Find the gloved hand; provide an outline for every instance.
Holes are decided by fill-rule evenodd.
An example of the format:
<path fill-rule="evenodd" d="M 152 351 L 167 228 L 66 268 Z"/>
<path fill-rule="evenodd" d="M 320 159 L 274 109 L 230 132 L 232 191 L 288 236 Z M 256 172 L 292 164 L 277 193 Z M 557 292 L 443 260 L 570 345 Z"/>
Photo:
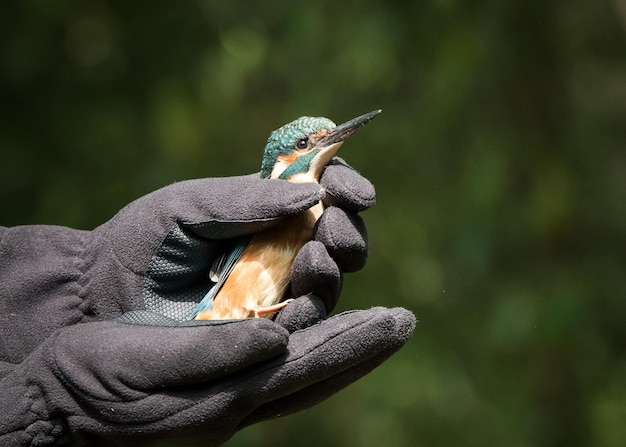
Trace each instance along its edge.
<path fill-rule="evenodd" d="M 361 269 L 368 253 L 365 227 L 356 213 L 374 204 L 374 190 L 370 183 L 338 159 L 327 168 L 318 185 L 263 180 L 253 176 L 185 181 L 163 188 L 128 205 L 111 220 L 89 233 L 56 227 L 30 227 L 2 230 L 2 249 L 7 262 L 1 267 L 3 296 L 0 332 L 11 334 L 1 352 L 11 362 L 0 362 L 0 445 L 99 445 L 108 442 L 141 445 L 156 439 L 178 439 L 216 446 L 246 425 L 304 409 L 320 401 L 367 373 L 399 348 L 409 336 L 415 323 L 412 313 L 402 309 L 374 309 L 344 313 L 316 324 L 335 306 L 341 288 L 342 272 Z M 275 322 L 259 319 L 225 322 L 183 322 L 185 315 L 205 293 L 208 267 L 226 239 L 266 228 L 282 217 L 305 210 L 322 198 L 327 206 L 312 241 L 302 248 L 292 269 L 292 296 L 299 297 L 280 312 Z"/>
<path fill-rule="evenodd" d="M 359 270 L 364 265 L 367 255 L 367 233 L 358 212 L 374 204 L 375 196 L 373 185 L 339 159 L 335 159 L 321 177 L 320 184 L 295 184 L 280 180 L 261 179 L 256 175 L 183 181 L 158 190 L 131 203 L 109 221 L 93 231 L 93 238 L 86 251 L 89 267 L 81 311 L 93 320 L 109 319 L 129 310 L 142 309 L 164 315 L 183 322 L 209 288 L 208 270 L 228 239 L 262 230 L 275 223 L 282 217 L 303 211 L 323 199 L 327 207 L 319 222 L 314 239 L 301 250 L 293 266 L 292 297 L 304 297 L 293 302 L 283 311 L 278 321 L 292 331 L 318 321 L 334 308 L 341 290 L 342 272 Z"/>
<path fill-rule="evenodd" d="M 52 445 L 92 446 L 99 445 L 150 445 L 157 440 L 183 442 L 206 446 L 216 446 L 247 425 L 299 411 L 318 403 L 369 372 L 403 345 L 416 325 L 412 313 L 403 309 L 372 308 L 368 310 L 346 312 L 292 334 L 276 323 L 263 319 L 181 323 L 153 314 L 157 319 L 151 326 L 131 325 L 114 320 L 75 325 L 60 330 L 50 337 L 5 379 L 12 387 L 4 387 L 0 402 L 11 402 L 12 406 L 0 418 L 0 444 L 16 446 Z M 5 418 L 27 422 L 27 427 L 2 427 Z M 23 412 L 21 418 L 12 413 Z"/>

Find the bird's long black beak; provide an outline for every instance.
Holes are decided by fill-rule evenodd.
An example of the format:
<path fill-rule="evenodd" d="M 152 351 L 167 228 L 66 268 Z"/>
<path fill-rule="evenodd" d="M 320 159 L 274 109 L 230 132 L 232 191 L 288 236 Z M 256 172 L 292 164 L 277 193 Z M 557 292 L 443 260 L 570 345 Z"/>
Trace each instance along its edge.
<path fill-rule="evenodd" d="M 360 116 L 346 122 L 337 126 L 318 142 L 318 147 L 326 147 L 343 141 L 347 138 L 355 133 L 366 125 L 379 114 L 383 111 L 379 109 Z"/>

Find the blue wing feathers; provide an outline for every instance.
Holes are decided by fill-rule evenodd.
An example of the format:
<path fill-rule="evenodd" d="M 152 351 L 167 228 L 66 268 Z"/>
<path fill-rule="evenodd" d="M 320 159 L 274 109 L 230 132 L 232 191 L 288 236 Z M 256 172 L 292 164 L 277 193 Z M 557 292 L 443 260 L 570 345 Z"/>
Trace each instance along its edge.
<path fill-rule="evenodd" d="M 250 241 L 251 237 L 243 237 L 238 240 L 235 246 L 226 251 L 216 259 L 211 269 L 210 275 L 212 280 L 217 280 L 215 284 L 206 294 L 191 314 L 186 318 L 190 320 L 194 319 L 197 314 L 201 312 L 211 310 L 213 306 L 214 299 L 227 279 L 235 265 L 241 256 Z"/>

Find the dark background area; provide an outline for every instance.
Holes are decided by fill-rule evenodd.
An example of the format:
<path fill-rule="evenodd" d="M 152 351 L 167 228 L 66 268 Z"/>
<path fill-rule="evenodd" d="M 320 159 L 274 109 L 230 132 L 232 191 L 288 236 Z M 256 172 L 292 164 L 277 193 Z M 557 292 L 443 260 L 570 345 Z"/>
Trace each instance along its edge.
<path fill-rule="evenodd" d="M 405 1 L 239 2 L 197 1 L 5 1 L 0 14 L 0 225 L 45 223 L 90 229 L 106 221 L 127 202 L 162 186 L 188 178 L 245 174 L 257 171 L 268 132 L 302 115 L 326 116 L 338 123 L 380 107 L 384 114 L 342 147 L 341 155 L 376 185 L 379 204 L 364 214 L 370 234 L 370 260 L 363 272 L 347 275 L 339 310 L 377 305 L 404 306 L 414 311 L 421 323 L 405 348 L 369 376 L 310 411 L 246 429 L 229 441 L 228 446 L 622 446 L 626 440 L 626 9 L 625 1 Z"/>

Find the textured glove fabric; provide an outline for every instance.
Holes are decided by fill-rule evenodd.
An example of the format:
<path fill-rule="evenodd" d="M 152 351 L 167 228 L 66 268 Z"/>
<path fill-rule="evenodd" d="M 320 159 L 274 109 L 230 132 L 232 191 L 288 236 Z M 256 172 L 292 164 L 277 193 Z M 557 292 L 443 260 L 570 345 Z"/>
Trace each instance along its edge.
<path fill-rule="evenodd" d="M 265 319 L 252 319 L 233 321 L 176 323 L 170 326 L 130 325 L 113 320 L 76 325 L 60 330 L 38 347 L 27 360 L 3 378 L 0 405 L 9 410 L 0 416 L 0 444 L 20 446 L 33 445 L 61 445 L 69 441 L 78 446 L 117 445 L 149 445 L 158 440 L 169 440 L 205 446 L 218 445 L 249 424 L 299 411 L 321 401 L 369 372 L 404 344 L 414 328 L 415 320 L 411 313 L 403 309 L 374 308 L 369 310 L 347 312 L 291 334 L 280 325 Z M 21 421 L 27 426 L 20 426 L 14 421 Z"/>
<path fill-rule="evenodd" d="M 304 249 L 294 264 L 291 297 L 308 296 L 300 302 L 299 324 L 292 319 L 291 330 L 320 320 L 335 307 L 341 289 L 342 271 L 353 271 L 365 263 L 367 255 L 367 235 L 356 213 L 375 203 L 375 193 L 372 184 L 338 158 L 324 171 L 319 184 L 295 184 L 280 180 L 265 180 L 255 174 L 247 176 L 190 180 L 171 185 L 144 196 L 126 206 L 110 220 L 91 232 L 46 225 L 34 225 L 0 229 L 0 358 L 17 364 L 57 328 L 83 322 L 111 319 L 131 310 L 146 309 L 183 321 L 210 286 L 207 273 L 214 258 L 235 237 L 264 229 L 283 217 L 303 211 L 322 199 L 329 207 L 317 227 L 315 239 L 322 244 Z"/>
<path fill-rule="evenodd" d="M 263 230 L 284 216 L 294 214 L 308 208 L 322 199 L 341 198 L 341 204 L 351 211 L 331 205 L 324 213 L 313 237 L 325 247 L 328 255 L 318 250 L 307 250 L 295 260 L 294 271 L 301 273 L 292 279 L 292 297 L 318 292 L 318 290 L 298 286 L 299 279 L 317 274 L 321 261 L 332 265 L 324 268 L 324 274 L 331 270 L 335 273 L 332 278 L 324 277 L 324 281 L 335 281 L 334 287 L 324 289 L 325 295 L 319 297 L 325 306 L 324 313 L 314 312 L 319 306 L 307 308 L 314 313 L 304 320 L 311 322 L 321 319 L 335 307 L 341 289 L 342 273 L 356 271 L 364 266 L 367 256 L 367 233 L 362 220 L 356 213 L 375 203 L 374 186 L 344 162 L 337 160 L 328 174 L 324 172 L 320 184 L 295 185 L 284 181 L 260 179 L 255 175 L 222 179 L 209 179 L 212 183 L 206 185 L 206 193 L 200 188 L 207 180 L 184 182 L 158 191 L 130 205 L 111 221 L 106 229 L 116 234 L 118 226 L 125 229 L 140 216 L 143 226 L 142 241 L 160 234 L 160 244 L 147 250 L 151 256 L 142 280 L 142 300 L 146 309 L 182 321 L 189 315 L 211 286 L 207 274 L 213 259 L 233 242 L 232 238 Z M 197 212 L 198 204 L 185 202 L 185 196 L 197 200 L 201 196 L 203 209 Z M 122 240 L 119 246 L 122 250 L 132 245 L 132 240 Z M 155 227 L 154 221 L 169 216 L 163 225 Z M 145 259 L 129 271 L 137 271 L 146 264 Z M 146 220 L 145 211 L 153 215 Z"/>
<path fill-rule="evenodd" d="M 0 361 L 19 363 L 58 328 L 83 322 L 84 316 L 80 309 L 84 298 L 82 285 L 87 279 L 84 274 L 85 266 L 82 260 L 83 254 L 91 238 L 90 232 L 54 226 L 37 225 L 8 228 L 0 227 Z"/>
<path fill-rule="evenodd" d="M 323 190 L 316 184 L 292 184 L 285 181 L 269 181 L 251 176 L 191 180 L 174 184 L 151 193 L 126 206 L 114 218 L 93 231 L 93 242 L 88 251 L 95 259 L 90 260 L 88 294 L 91 299 L 84 302 L 81 309 L 86 316 L 93 315 L 98 319 L 112 309 L 125 311 L 144 307 L 182 321 L 191 311 L 210 287 L 207 273 L 214 258 L 235 237 L 262 230 L 283 217 L 308 209 L 323 197 Z"/>
<path fill-rule="evenodd" d="M 373 369 L 406 342 L 416 322 L 412 314 L 404 309 L 378 308 L 349 312 L 325 319 L 338 302 L 344 273 L 359 270 L 367 260 L 367 232 L 358 213 L 375 204 L 374 186 L 338 158 L 322 174 L 319 185 L 260 179 L 258 175 L 185 181 L 168 186 L 130 203 L 106 223 L 90 232 L 51 226 L 0 228 L 0 445 L 23 446 L 75 445 L 149 445 L 156 440 L 173 440 L 201 445 L 218 445 L 246 425 L 298 411 L 319 402 Z M 326 207 L 312 238 L 299 252 L 294 263 L 289 294 L 294 300 L 271 321 L 263 319 L 204 322 L 183 320 L 208 289 L 207 273 L 214 258 L 238 236 L 263 230 L 283 218 L 307 209 L 322 200 Z"/>

